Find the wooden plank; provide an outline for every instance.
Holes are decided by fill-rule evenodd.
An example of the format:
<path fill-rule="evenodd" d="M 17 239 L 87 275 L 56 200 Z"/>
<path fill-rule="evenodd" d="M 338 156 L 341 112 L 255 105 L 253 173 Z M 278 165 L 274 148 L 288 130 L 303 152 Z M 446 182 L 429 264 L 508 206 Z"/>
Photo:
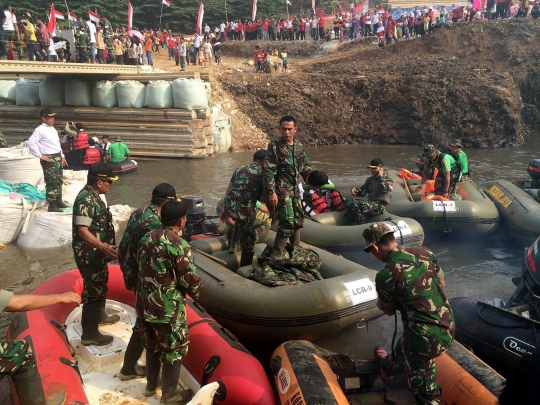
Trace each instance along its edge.
<path fill-rule="evenodd" d="M 88 64 L 72 63 L 50 62 L 11 61 L 5 60 L 0 60 L 0 71 L 3 73 L 17 74 L 26 73 L 33 74 L 31 73 L 60 75 L 73 74 L 96 75 L 113 74 L 117 75 L 122 73 L 131 74 L 140 74 L 141 68 L 137 66 L 106 64 Z"/>

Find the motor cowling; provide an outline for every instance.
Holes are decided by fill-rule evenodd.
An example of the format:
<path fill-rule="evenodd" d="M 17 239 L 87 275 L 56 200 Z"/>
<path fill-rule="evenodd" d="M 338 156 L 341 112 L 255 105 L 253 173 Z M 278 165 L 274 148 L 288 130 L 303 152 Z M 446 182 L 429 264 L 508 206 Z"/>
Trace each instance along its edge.
<path fill-rule="evenodd" d="M 205 222 L 206 212 L 204 204 L 202 197 L 194 196 L 185 196 L 181 198 L 182 202 L 186 205 L 187 209 L 187 219 L 185 228 L 182 231 L 182 236 L 187 237 L 192 235 L 201 234 L 205 232 Z"/>
<path fill-rule="evenodd" d="M 540 188 L 540 159 L 532 159 L 529 163 L 527 170 L 527 172 L 531 178 L 532 180 L 532 188 Z"/>
<path fill-rule="evenodd" d="M 522 270 L 522 279 L 516 290 L 504 307 L 509 308 L 532 302 L 540 302 L 540 236 L 530 247 L 525 249 Z"/>

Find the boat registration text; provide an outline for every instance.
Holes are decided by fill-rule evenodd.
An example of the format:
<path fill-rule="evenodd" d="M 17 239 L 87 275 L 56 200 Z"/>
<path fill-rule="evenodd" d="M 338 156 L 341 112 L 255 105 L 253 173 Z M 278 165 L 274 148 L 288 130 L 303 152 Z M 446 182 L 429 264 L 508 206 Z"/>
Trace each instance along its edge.
<path fill-rule="evenodd" d="M 352 282 L 344 283 L 346 290 L 344 293 L 346 297 L 347 297 L 351 300 L 353 305 L 361 304 L 368 301 L 377 299 L 377 295 L 375 287 L 373 283 L 367 277 L 362 279 L 353 281 Z"/>
<path fill-rule="evenodd" d="M 512 202 L 512 200 L 502 191 L 496 186 L 492 186 L 488 191 L 493 197 L 497 202 L 498 202 L 506 209 L 509 207 Z"/>

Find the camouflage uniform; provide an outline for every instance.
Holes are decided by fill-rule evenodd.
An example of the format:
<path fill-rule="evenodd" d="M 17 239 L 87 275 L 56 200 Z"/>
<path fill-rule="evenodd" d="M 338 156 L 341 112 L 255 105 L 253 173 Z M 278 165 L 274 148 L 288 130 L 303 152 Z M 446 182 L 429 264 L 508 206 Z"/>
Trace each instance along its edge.
<path fill-rule="evenodd" d="M 73 205 L 72 235 L 73 237 L 72 246 L 75 260 L 84 281 L 84 287 L 82 297 L 83 303 L 86 303 L 101 300 L 106 294 L 107 290 L 108 274 L 107 259 L 104 253 L 93 247 L 82 239 L 78 232 L 78 225 L 88 226 L 89 231 L 96 236 L 99 241 L 110 245 L 114 245 L 114 229 L 112 223 L 112 217 L 108 208 L 101 198 L 87 184 L 78 194 Z"/>
<path fill-rule="evenodd" d="M 137 254 L 139 243 L 142 237 L 148 233 L 161 227 L 161 223 L 159 217 L 157 208 L 152 203 L 148 206 L 137 210 L 132 213 L 129 219 L 121 241 L 117 251 L 119 264 L 123 274 L 126 288 L 132 291 L 136 291 L 138 274 Z"/>
<path fill-rule="evenodd" d="M 141 239 L 138 252 L 139 276 L 136 294 L 137 298 L 136 306 L 137 312 L 137 329 L 141 334 L 143 343 L 147 350 L 156 353 L 161 351 L 163 363 L 174 364 L 181 361 L 187 350 L 189 342 L 184 295 L 188 294 L 193 298 L 197 299 L 200 287 L 200 278 L 195 273 L 195 268 L 188 243 L 170 228 L 165 227 L 150 232 Z"/>
<path fill-rule="evenodd" d="M 231 178 L 226 195 L 224 203 L 224 208 L 229 217 L 233 218 L 235 222 L 235 235 L 239 235 L 240 243 L 243 252 L 254 252 L 257 241 L 257 233 L 255 227 L 256 203 L 262 198 L 263 184 L 263 170 L 261 166 L 257 161 L 236 170 Z"/>
<path fill-rule="evenodd" d="M 58 154 L 58 156 L 49 156 L 49 161 L 39 160 L 44 174 L 44 180 L 46 184 L 46 199 L 48 203 L 62 201 L 63 170 L 62 154 Z"/>
<path fill-rule="evenodd" d="M 376 275 L 376 286 L 379 301 L 384 305 L 388 303 L 401 312 L 404 332 L 398 344 L 398 350 L 404 355 L 405 365 L 410 386 L 414 393 L 418 405 L 431 405 L 440 404 L 440 391 L 435 378 L 435 359 L 446 351 L 453 341 L 455 325 L 453 312 L 441 286 L 444 275 L 434 254 L 426 248 L 404 248 L 399 245 L 388 254 L 386 267 Z"/>
<path fill-rule="evenodd" d="M 91 56 L 89 40 L 90 40 L 89 30 L 87 25 L 84 21 L 80 21 L 76 32 L 75 37 L 77 45 L 78 58 L 78 62 L 83 63 L 89 61 Z"/>
<path fill-rule="evenodd" d="M 0 132 L 0 148 L 8 148 L 7 140 L 6 140 L 4 135 L 3 135 L 1 131 Z"/>
<path fill-rule="evenodd" d="M 387 174 L 381 175 L 377 174 L 377 175 L 368 177 L 362 186 L 357 191 L 356 196 L 362 197 L 367 194 L 369 199 L 368 201 L 360 200 L 355 200 L 352 198 L 347 198 L 344 203 L 346 214 L 348 218 L 356 223 L 363 223 L 362 213 L 369 217 L 380 215 L 384 213 L 386 205 L 390 202 L 390 195 L 393 188 L 393 183 Z"/>
<path fill-rule="evenodd" d="M 109 56 L 109 59 L 111 59 L 111 55 L 114 56 L 113 42 L 112 37 L 113 39 L 113 28 L 111 24 L 108 20 L 103 20 L 102 23 L 104 28 L 103 31 L 103 35 L 105 47 Z M 143 43 L 143 48 L 144 48 L 144 44 Z M 144 49 L 143 50 L 144 53 Z"/>
<path fill-rule="evenodd" d="M 305 154 L 303 145 L 298 141 L 295 140 L 293 145 L 287 145 L 280 137 L 271 141 L 268 146 L 267 154 L 267 161 L 264 171 L 264 186 L 269 195 L 276 192 L 278 197 L 278 203 L 276 209 L 276 218 L 279 222 L 277 233 L 283 236 L 291 236 L 294 230 L 303 227 L 303 210 L 297 185 L 297 179 L 299 174 L 305 179 L 307 175 L 311 172 L 308 159 Z"/>

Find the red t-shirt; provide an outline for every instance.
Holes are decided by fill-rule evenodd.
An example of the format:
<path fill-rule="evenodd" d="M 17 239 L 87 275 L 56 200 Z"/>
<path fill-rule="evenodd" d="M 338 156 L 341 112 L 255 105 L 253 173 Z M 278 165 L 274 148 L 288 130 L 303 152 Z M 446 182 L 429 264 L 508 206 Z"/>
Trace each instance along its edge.
<path fill-rule="evenodd" d="M 266 20 L 263 24 L 263 30 L 266 31 L 268 30 L 269 26 L 268 20 L 267 22 Z"/>
<path fill-rule="evenodd" d="M 383 23 L 386 22 L 388 22 L 389 17 L 389 13 L 387 12 L 381 14 L 381 19 Z"/>
<path fill-rule="evenodd" d="M 238 24 L 237 23 L 236 32 L 240 32 L 242 31 L 244 27 L 242 22 L 240 22 Z"/>
<path fill-rule="evenodd" d="M 414 26 L 414 21 L 415 19 L 412 15 L 410 18 L 409 16 L 408 22 L 409 28 L 413 28 Z"/>
<path fill-rule="evenodd" d="M 174 47 L 175 41 L 173 38 L 170 38 L 167 42 L 168 48 L 172 48 L 171 49 Z"/>
<path fill-rule="evenodd" d="M 299 30 L 301 31 L 305 31 L 305 22 L 303 21 L 300 22 Z"/>
<path fill-rule="evenodd" d="M 323 28 L 323 29 L 325 28 L 325 24 L 326 20 L 324 17 L 321 17 L 319 24 L 319 28 Z"/>

